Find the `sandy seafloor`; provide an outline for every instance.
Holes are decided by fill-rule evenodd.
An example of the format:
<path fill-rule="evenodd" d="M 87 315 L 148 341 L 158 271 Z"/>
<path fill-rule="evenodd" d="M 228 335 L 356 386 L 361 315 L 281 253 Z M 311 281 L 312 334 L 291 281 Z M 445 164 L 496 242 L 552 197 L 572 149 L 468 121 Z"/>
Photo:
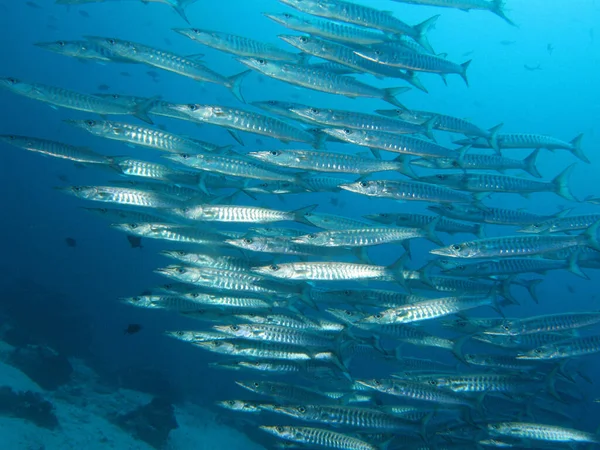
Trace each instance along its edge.
<path fill-rule="evenodd" d="M 153 395 L 127 389 L 114 389 L 100 383 L 97 375 L 79 360 L 70 359 L 74 372 L 70 382 L 55 391 L 45 391 L 18 369 L 6 363 L 6 355 L 14 348 L 0 340 L 0 386 L 9 386 L 15 391 L 36 391 L 53 404 L 60 426 L 53 430 L 40 427 L 24 419 L 0 416 L 0 450 L 94 450 L 99 449 L 138 450 L 155 450 L 149 445 L 136 439 L 105 418 L 112 413 L 124 413 L 151 402 Z M 219 423 L 213 412 L 195 405 L 175 405 L 175 412 L 179 428 L 171 431 L 165 450 L 221 450 L 228 449 L 265 450 L 261 446 L 249 440 L 239 431 Z"/>

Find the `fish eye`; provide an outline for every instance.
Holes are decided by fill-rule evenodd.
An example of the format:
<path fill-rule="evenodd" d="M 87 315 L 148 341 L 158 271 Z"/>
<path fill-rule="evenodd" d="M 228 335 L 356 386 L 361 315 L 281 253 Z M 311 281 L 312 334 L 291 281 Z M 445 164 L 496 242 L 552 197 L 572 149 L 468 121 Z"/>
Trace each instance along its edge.
<path fill-rule="evenodd" d="M 462 265 L 458 266 L 457 265 L 456 269 L 462 271 L 464 271 L 466 268 L 466 266 Z"/>
<path fill-rule="evenodd" d="M 132 297 L 131 300 L 137 302 L 141 300 L 141 297 L 137 296 L 136 297 Z"/>
<path fill-rule="evenodd" d="M 375 50 L 374 53 L 375 55 L 379 56 L 381 55 L 381 51 L 377 50 Z"/>
<path fill-rule="evenodd" d="M 180 155 L 181 158 L 186 160 L 190 158 L 190 155 L 185 153 L 181 154 Z"/>
<path fill-rule="evenodd" d="M 345 314 L 350 317 L 354 315 L 353 314 L 351 311 L 347 310 L 343 312 L 345 313 Z"/>
<path fill-rule="evenodd" d="M 71 189 L 76 192 L 77 192 L 81 191 L 81 187 L 77 186 L 75 186 Z"/>
<path fill-rule="evenodd" d="M 359 182 L 360 187 L 363 187 L 364 188 L 368 186 L 368 183 L 364 181 L 360 181 L 362 182 Z"/>
<path fill-rule="evenodd" d="M 374 384 L 377 386 L 380 386 L 382 383 L 378 380 L 374 380 Z"/>
<path fill-rule="evenodd" d="M 441 180 L 443 180 L 447 178 L 447 176 L 442 174 L 437 174 L 436 177 L 437 178 Z"/>
<path fill-rule="evenodd" d="M 278 102 L 272 100 L 270 101 L 265 102 L 270 105 L 276 105 L 277 103 Z"/>
<path fill-rule="evenodd" d="M 200 295 L 199 293 L 195 292 L 193 293 L 191 293 L 190 296 L 194 298 L 198 298 Z"/>
<path fill-rule="evenodd" d="M 233 406 L 235 405 L 235 401 L 231 400 L 230 400 L 226 402 L 230 405 Z"/>
<path fill-rule="evenodd" d="M 436 386 L 438 384 L 437 380 L 430 380 L 427 382 L 431 385 Z"/>
<path fill-rule="evenodd" d="M 279 266 L 277 265 L 272 265 L 268 267 L 273 271 L 277 271 L 279 270 Z"/>
<path fill-rule="evenodd" d="M 250 244 L 254 241 L 250 238 L 245 238 L 244 237 L 243 242 L 247 244 Z"/>
<path fill-rule="evenodd" d="M 7 79 L 9 83 L 13 84 L 17 84 L 18 82 L 18 80 L 14 78 L 9 78 Z"/>
<path fill-rule="evenodd" d="M 256 62 L 261 65 L 266 65 L 267 63 L 268 62 L 264 59 L 257 59 Z"/>
<path fill-rule="evenodd" d="M 280 151 L 272 150 L 274 151 L 270 151 L 270 154 L 273 156 L 278 156 L 282 153 Z"/>
<path fill-rule="evenodd" d="M 115 45 L 116 44 L 116 40 L 114 39 L 108 39 L 107 42 L 112 45 Z"/>
<path fill-rule="evenodd" d="M 138 224 L 134 223 L 132 223 L 131 225 L 130 223 L 130 228 L 133 229 L 134 229 L 138 228 Z"/>
<path fill-rule="evenodd" d="M 285 431 L 283 430 L 285 429 L 281 426 L 276 426 L 276 431 L 281 432 Z"/>
<path fill-rule="evenodd" d="M 299 39 L 300 42 L 303 43 L 304 43 L 308 42 L 308 40 L 305 36 L 301 36 Z"/>
<path fill-rule="evenodd" d="M 460 166 L 459 162 L 455 160 L 456 161 L 452 161 L 452 164 L 451 162 L 452 167 L 460 167 Z"/>
<path fill-rule="evenodd" d="M 193 28 L 192 31 L 193 32 L 197 34 L 201 33 L 201 30 L 196 28 Z"/>
<path fill-rule="evenodd" d="M 351 291 L 350 290 L 346 290 L 342 293 L 344 293 L 344 295 L 349 296 L 351 295 Z"/>
<path fill-rule="evenodd" d="M 317 234 L 310 234 L 306 236 L 310 239 L 316 239 L 318 237 Z"/>
<path fill-rule="evenodd" d="M 510 331 L 510 326 L 508 324 L 504 324 L 502 327 L 503 329 L 508 331 L 509 329 Z"/>
<path fill-rule="evenodd" d="M 348 135 L 352 134 L 352 130 L 348 128 L 344 128 L 346 129 L 343 129 L 343 133 L 347 135 Z"/>
<path fill-rule="evenodd" d="M 284 13 L 283 16 L 284 17 L 290 19 L 288 18 L 292 18 L 292 15 L 288 13 Z"/>
<path fill-rule="evenodd" d="M 321 112 L 318 109 L 314 108 L 310 108 L 309 111 L 310 112 L 313 114 L 317 115 Z"/>
<path fill-rule="evenodd" d="M 192 111 L 196 111 L 198 108 L 199 107 L 195 104 L 189 104 L 188 107 L 188 109 Z"/>
<path fill-rule="evenodd" d="M 177 331 L 176 334 L 178 336 L 184 336 L 184 332 L 182 331 Z"/>
<path fill-rule="evenodd" d="M 456 251 L 459 251 L 461 248 L 461 246 L 457 244 L 455 244 L 451 246 L 452 249 Z"/>
<path fill-rule="evenodd" d="M 239 330 L 239 326 L 235 325 L 231 325 L 230 328 L 233 331 L 237 331 Z"/>
<path fill-rule="evenodd" d="M 538 348 L 539 349 L 535 349 L 534 352 L 538 354 L 542 353 L 542 350 Z"/>
<path fill-rule="evenodd" d="M 541 225 L 542 224 L 536 223 L 531 226 L 534 228 L 539 228 Z"/>
<path fill-rule="evenodd" d="M 183 274 L 187 272 L 186 271 L 184 268 L 178 268 L 177 271 L 179 274 Z"/>
<path fill-rule="evenodd" d="M 298 407 L 297 410 L 298 412 L 303 414 L 304 413 L 306 412 L 306 408 L 302 406 Z"/>
<path fill-rule="evenodd" d="M 253 386 L 256 388 L 260 387 L 260 383 L 259 382 L 255 382 L 254 381 Z"/>
<path fill-rule="evenodd" d="M 384 316 L 380 313 L 378 313 L 373 316 L 373 317 L 377 319 L 380 319 Z"/>
<path fill-rule="evenodd" d="M 94 126 L 96 125 L 96 121 L 92 120 L 87 120 L 86 119 L 85 124 L 89 126 Z"/>
<path fill-rule="evenodd" d="M 179 256 L 186 256 L 186 252 L 184 251 L 178 251 L 175 253 Z"/>
<path fill-rule="evenodd" d="M 267 188 L 269 186 L 268 183 L 263 183 L 258 186 L 260 187 Z"/>
<path fill-rule="evenodd" d="M 66 44 L 66 42 L 64 41 L 58 41 L 57 43 L 60 47 L 64 47 Z"/>

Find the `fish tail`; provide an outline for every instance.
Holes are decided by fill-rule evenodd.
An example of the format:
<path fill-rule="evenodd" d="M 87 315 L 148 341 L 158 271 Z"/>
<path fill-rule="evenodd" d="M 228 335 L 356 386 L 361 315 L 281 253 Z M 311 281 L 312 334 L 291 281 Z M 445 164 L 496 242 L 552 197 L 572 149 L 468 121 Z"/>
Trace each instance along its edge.
<path fill-rule="evenodd" d="M 523 161 L 524 165 L 523 170 L 524 170 L 531 175 L 538 178 L 542 178 L 542 176 L 538 170 L 536 166 L 536 159 L 539 154 L 540 150 L 539 148 L 533 152 Z"/>
<path fill-rule="evenodd" d="M 600 220 L 590 226 L 583 234 L 585 238 L 586 245 L 600 252 L 600 244 L 598 241 L 598 229 L 600 226 Z"/>
<path fill-rule="evenodd" d="M 590 279 L 581 269 L 578 262 L 579 257 L 580 253 L 580 250 L 577 250 L 571 254 L 568 260 L 568 270 L 574 274 L 585 279 Z"/>
<path fill-rule="evenodd" d="M 328 135 L 319 130 L 314 130 L 315 140 L 312 146 L 314 148 L 318 150 L 324 148 Z"/>
<path fill-rule="evenodd" d="M 504 0 L 493 0 L 491 5 L 490 6 L 490 11 L 497 15 L 503 19 L 508 23 L 513 26 L 517 26 L 513 21 L 506 16 L 504 9 Z"/>
<path fill-rule="evenodd" d="M 304 207 L 291 211 L 292 215 L 294 216 L 293 220 L 299 223 L 305 224 L 306 225 L 313 226 L 311 222 L 308 221 L 305 217 L 308 213 L 312 212 L 319 205 L 317 204 L 313 204 L 308 206 Z"/>
<path fill-rule="evenodd" d="M 252 71 L 250 70 L 245 71 L 230 77 L 227 80 L 227 86 L 231 91 L 236 98 L 243 103 L 246 103 L 241 91 L 241 83 L 244 77 Z"/>
<path fill-rule="evenodd" d="M 428 40 L 426 34 L 430 29 L 434 27 L 436 22 L 440 15 L 436 15 L 418 24 L 413 27 L 415 32 L 417 36 L 415 39 L 423 48 L 432 53 L 435 53 Z"/>
<path fill-rule="evenodd" d="M 485 230 L 485 226 L 484 228 L 483 224 L 477 224 L 475 230 L 476 230 L 475 235 L 480 239 L 482 239 L 486 237 Z"/>
<path fill-rule="evenodd" d="M 556 193 L 562 197 L 568 200 L 572 201 L 576 201 L 570 190 L 568 181 L 571 173 L 577 164 L 573 164 L 568 167 L 556 177 L 552 182 L 554 184 Z"/>
<path fill-rule="evenodd" d="M 463 345 L 471 338 L 471 335 L 466 335 L 456 339 L 453 346 L 451 350 L 454 356 L 460 361 L 466 364 L 466 360 L 464 358 L 462 350 Z"/>
<path fill-rule="evenodd" d="M 590 163 L 590 161 L 587 157 L 583 152 L 581 148 L 581 142 L 583 137 L 583 133 L 574 138 L 570 143 L 571 143 L 571 152 L 578 158 L 583 161 L 587 163 Z"/>
<path fill-rule="evenodd" d="M 437 124 L 439 120 L 439 116 L 435 115 L 434 115 L 424 123 L 421 125 L 426 128 L 426 130 L 425 135 L 431 140 L 435 142 L 435 137 L 433 134 L 433 130 Z"/>
<path fill-rule="evenodd" d="M 493 127 L 488 130 L 489 134 L 489 143 L 491 147 L 495 150 L 497 154 L 501 154 L 500 149 L 498 145 L 497 134 L 499 130 L 503 127 L 504 123 L 501 123 Z"/>
<path fill-rule="evenodd" d="M 438 224 L 442 217 L 438 217 L 430 222 L 424 227 L 424 231 L 426 235 L 426 239 L 442 247 L 444 244 L 436 234 L 435 232 Z"/>
<path fill-rule="evenodd" d="M 460 65 L 461 70 L 459 74 L 463 79 L 468 87 L 469 87 L 469 84 L 467 76 L 467 70 L 472 61 L 473 60 L 468 60 Z"/>
<path fill-rule="evenodd" d="M 413 86 L 422 91 L 426 93 L 428 93 L 428 91 L 420 79 L 415 73 L 414 71 L 407 71 L 406 74 L 407 75 L 404 79 Z"/>
<path fill-rule="evenodd" d="M 384 96 L 381 99 L 395 106 L 405 109 L 407 109 L 403 104 L 396 99 L 396 95 L 398 95 L 407 91 L 411 88 L 403 86 L 404 87 L 392 87 L 383 89 Z"/>
<path fill-rule="evenodd" d="M 520 280 L 519 283 L 521 286 L 525 287 L 532 298 L 535 302 L 539 304 L 539 300 L 536 289 L 539 284 L 544 280 L 540 279 L 535 279 L 533 280 Z"/>
<path fill-rule="evenodd" d="M 398 163 L 398 167 L 396 171 L 403 175 L 407 176 L 407 177 L 412 179 L 417 178 L 417 177 L 407 159 L 404 155 L 401 155 L 392 160 Z"/>
<path fill-rule="evenodd" d="M 192 1 L 186 0 L 178 0 L 176 3 L 172 4 L 173 9 L 187 22 L 185 23 L 191 24 L 186 14 L 185 9 L 185 7 Z"/>
<path fill-rule="evenodd" d="M 138 118 L 146 123 L 153 124 L 152 119 L 148 115 L 149 112 L 155 104 L 157 100 L 159 100 L 160 96 L 154 96 L 137 105 L 132 113 L 133 116 Z"/>

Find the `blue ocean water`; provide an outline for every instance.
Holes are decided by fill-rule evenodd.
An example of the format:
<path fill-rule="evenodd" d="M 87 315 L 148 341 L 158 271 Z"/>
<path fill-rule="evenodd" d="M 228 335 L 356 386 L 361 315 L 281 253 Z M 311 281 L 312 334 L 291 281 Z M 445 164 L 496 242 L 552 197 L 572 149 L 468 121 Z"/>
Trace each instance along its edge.
<path fill-rule="evenodd" d="M 0 144 L 0 179 L 3 202 L 0 229 L 3 242 L 0 264 L 2 296 L 0 308 L 5 321 L 70 356 L 83 358 L 99 375 L 134 388 L 212 407 L 215 400 L 245 396 L 234 384 L 239 374 L 207 369 L 207 364 L 220 358 L 163 336 L 164 330 L 193 329 L 198 323 L 167 312 L 132 308 L 117 301 L 166 282 L 153 270 L 169 263 L 157 251 L 170 247 L 161 241 L 143 240 L 143 248 L 131 248 L 123 234 L 80 207 L 94 205 L 54 190 L 55 186 L 104 184 L 117 176 Z M 458 76 L 449 75 L 447 86 L 437 75 L 421 75 L 429 94 L 414 89 L 400 97 L 405 106 L 466 118 L 486 129 L 504 122 L 502 132 L 544 133 L 567 141 L 584 132 L 583 148 L 591 163 L 578 162 L 569 184 L 577 199 L 597 195 L 600 95 L 596 76 L 600 65 L 600 44 L 594 30 L 600 18 L 600 3 L 594 0 L 571 2 L 507 1 L 507 13 L 519 26 L 513 27 L 491 13 L 412 6 L 385 0 L 360 0 L 362 4 L 391 12 L 409 24 L 418 23 L 435 14 L 442 14 L 429 36 L 433 48 L 457 63 L 471 59 L 468 88 Z M 0 7 L 3 24 L 0 48 L 3 60 L 1 74 L 92 94 L 107 85 L 107 92 L 149 97 L 158 95 L 173 103 L 200 103 L 244 107 L 224 88 L 138 64 L 83 62 L 34 47 L 36 42 L 79 39 L 88 35 L 111 36 L 134 41 L 184 55 L 203 53 L 206 66 L 229 76 L 246 69 L 230 55 L 196 44 L 170 29 L 188 26 L 168 5 L 130 1 L 64 6 L 49 0 L 2 1 Z M 125 155 L 165 163 L 158 153 L 94 137 L 62 122 L 66 119 L 88 119 L 92 114 L 57 108 L 1 90 L 2 119 L 0 133 L 33 136 L 91 148 L 106 156 Z M 276 0 L 210 2 L 200 0 L 186 9 L 192 26 L 243 35 L 295 51 L 276 37 L 291 32 L 264 17 L 261 13 L 291 11 Z M 585 280 L 565 271 L 552 271 L 538 288 L 539 304 L 533 303 L 524 289 L 514 290 L 520 305 L 510 309 L 510 315 L 523 316 L 600 309 L 598 271 L 584 268 L 590 279 Z M 277 196 L 239 197 L 237 203 L 288 210 L 316 203 L 320 212 L 356 217 L 379 212 L 425 212 L 425 204 L 375 199 L 343 192 Z M 348 98 L 294 87 L 253 72 L 241 84 L 246 103 L 271 99 L 293 101 L 316 106 L 369 112 L 390 106 L 378 100 Z M 527 198 L 512 194 L 493 195 L 485 205 L 552 214 L 563 208 L 575 208 L 574 214 L 597 213 L 597 205 L 569 202 L 551 193 L 536 193 Z M 158 117 L 154 121 L 168 130 L 221 145 L 236 145 L 225 129 Z M 598 409 L 590 400 L 600 396 L 597 385 L 579 381 L 586 400 L 569 409 L 582 429 L 595 430 Z M 543 151 L 537 165 L 545 179 L 551 179 L 576 160 L 568 151 Z M 244 133 L 245 150 L 307 147 Z M 396 260 L 403 250 L 398 246 L 386 246 L 371 250 L 372 261 L 386 265 Z M 434 244 L 420 240 L 411 244 L 414 257 L 409 266 L 417 268 L 428 260 Z M 593 380 L 600 369 L 593 355 L 582 360 L 582 369 Z M 361 76 L 361 80 L 384 87 L 402 85 L 403 81 Z M 410 354 L 446 358 L 439 350 L 416 350 Z M 122 332 L 131 323 L 142 324 L 142 332 L 129 336 Z M 505 227 L 486 226 L 488 236 L 507 234 Z M 469 235 L 442 236 L 446 244 L 470 239 Z M 529 154 L 529 150 L 510 150 L 505 154 L 519 159 Z M 439 142 L 448 146 L 457 135 L 439 134 Z M 327 150 L 344 151 L 343 144 L 327 144 Z M 76 239 L 76 247 L 66 246 L 65 238 Z M 138 119 L 120 117 L 116 119 L 135 123 Z M 274 445 L 264 437 L 263 445 Z"/>

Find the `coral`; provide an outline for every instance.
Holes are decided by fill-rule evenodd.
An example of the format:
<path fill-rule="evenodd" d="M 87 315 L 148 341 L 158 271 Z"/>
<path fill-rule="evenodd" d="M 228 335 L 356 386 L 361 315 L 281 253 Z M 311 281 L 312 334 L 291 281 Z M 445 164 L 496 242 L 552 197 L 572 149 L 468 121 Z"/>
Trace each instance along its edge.
<path fill-rule="evenodd" d="M 53 404 L 43 399 L 40 394 L 29 391 L 21 392 L 15 392 L 8 386 L 2 386 L 0 389 L 0 414 L 24 419 L 32 422 L 41 427 L 52 429 L 58 427 L 58 420 L 54 413 L 54 409 Z"/>

